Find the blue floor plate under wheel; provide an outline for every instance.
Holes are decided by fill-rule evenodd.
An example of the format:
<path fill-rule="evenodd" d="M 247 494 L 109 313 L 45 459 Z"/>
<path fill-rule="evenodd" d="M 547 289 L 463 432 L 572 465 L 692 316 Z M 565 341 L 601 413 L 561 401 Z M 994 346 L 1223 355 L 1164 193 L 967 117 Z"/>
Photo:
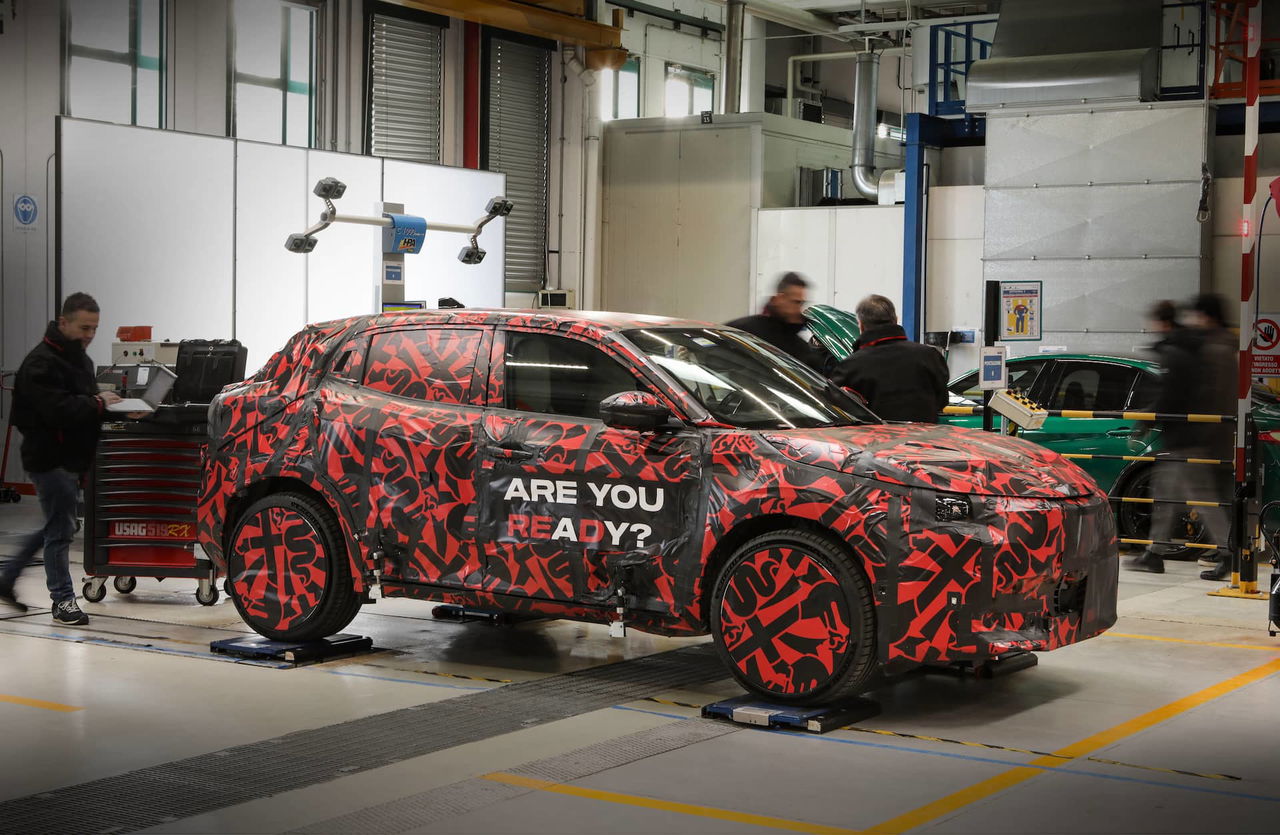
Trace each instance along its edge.
<path fill-rule="evenodd" d="M 817 707 L 799 707 L 773 704 L 745 695 L 702 706 L 702 717 L 727 719 L 742 724 L 773 728 L 785 728 L 815 733 L 825 733 L 878 715 L 881 709 L 878 703 L 865 699 L 857 699 L 843 704 Z"/>
<path fill-rule="evenodd" d="M 340 656 L 347 656 L 371 651 L 373 647 L 372 638 L 343 633 L 319 640 L 302 642 L 289 642 L 273 641 L 259 636 L 227 639 L 211 642 L 210 647 L 211 652 L 248 658 L 278 660 L 297 663 L 325 660 Z"/>

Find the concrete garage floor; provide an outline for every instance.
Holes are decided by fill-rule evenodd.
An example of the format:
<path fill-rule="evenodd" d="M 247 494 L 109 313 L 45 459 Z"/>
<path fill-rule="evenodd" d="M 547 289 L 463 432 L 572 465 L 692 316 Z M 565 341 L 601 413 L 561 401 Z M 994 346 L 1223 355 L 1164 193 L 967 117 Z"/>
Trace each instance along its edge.
<path fill-rule="evenodd" d="M 1040 657 L 1039 667 L 995 680 L 917 677 L 878 690 L 882 715 L 822 736 L 767 731 L 699 719 L 697 706 L 740 693 L 701 640 L 672 640 L 638 634 L 612 641 L 603 628 L 563 622 L 532 622 L 509 627 L 432 620 L 429 605 L 397 599 L 366 608 L 348 631 L 373 637 L 379 652 L 297 668 L 233 662 L 208 652 L 209 641 L 247 632 L 229 601 L 205 608 L 194 603 L 194 581 L 140 579 L 136 593 L 83 606 L 93 619 L 88 628 L 55 627 L 46 608 L 0 621 L 0 832 L 156 832 L 688 833 L 812 832 L 1274 832 L 1280 830 L 1280 768 L 1274 712 L 1280 701 L 1280 640 L 1267 637 L 1265 603 L 1207 597 L 1195 563 L 1171 563 L 1165 576 L 1122 574 L 1120 622 L 1105 636 Z M 0 553 L 14 549 L 13 533 L 35 525 L 36 503 L 0 506 Z M 32 568 L 20 580 L 18 591 L 29 604 L 47 602 L 41 569 Z"/>

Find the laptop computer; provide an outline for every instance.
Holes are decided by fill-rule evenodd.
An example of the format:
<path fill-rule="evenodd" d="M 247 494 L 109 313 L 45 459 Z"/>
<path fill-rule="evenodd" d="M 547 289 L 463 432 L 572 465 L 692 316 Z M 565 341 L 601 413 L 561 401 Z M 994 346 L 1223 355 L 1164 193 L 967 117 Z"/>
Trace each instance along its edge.
<path fill-rule="evenodd" d="M 153 413 L 169 394 L 177 377 L 171 370 L 159 365 L 149 366 L 149 378 L 145 389 L 140 398 L 127 398 L 106 407 L 107 411 L 117 413 Z"/>

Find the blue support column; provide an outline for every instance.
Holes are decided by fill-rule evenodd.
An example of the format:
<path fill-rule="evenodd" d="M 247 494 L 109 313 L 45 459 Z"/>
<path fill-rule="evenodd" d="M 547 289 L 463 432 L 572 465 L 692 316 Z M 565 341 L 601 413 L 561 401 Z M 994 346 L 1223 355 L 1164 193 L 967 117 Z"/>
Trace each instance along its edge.
<path fill-rule="evenodd" d="M 902 309 L 900 319 L 909 339 L 918 341 L 923 328 L 924 278 L 926 251 L 926 199 L 924 121 L 934 119 L 923 114 L 913 113 L 906 116 L 906 153 L 905 166 L 907 191 L 904 208 L 904 243 L 902 285 Z"/>
<path fill-rule="evenodd" d="M 907 191 L 904 208 L 904 239 L 901 322 L 909 338 L 919 341 L 924 329 L 924 317 L 927 228 L 927 206 L 926 149 L 982 144 L 985 138 L 985 121 L 969 116 L 959 119 L 945 119 L 913 112 L 906 117 L 906 151 L 905 166 Z"/>

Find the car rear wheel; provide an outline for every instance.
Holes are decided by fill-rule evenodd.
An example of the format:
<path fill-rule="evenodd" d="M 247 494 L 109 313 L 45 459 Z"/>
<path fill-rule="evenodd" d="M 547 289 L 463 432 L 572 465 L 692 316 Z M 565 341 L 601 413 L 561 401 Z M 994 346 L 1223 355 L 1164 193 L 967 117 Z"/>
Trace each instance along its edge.
<path fill-rule="evenodd" d="M 844 548 L 824 537 L 804 530 L 784 530 L 755 537 L 737 550 L 722 567 L 714 588 L 710 610 L 712 632 L 717 650 L 740 684 L 753 694 L 772 702 L 797 705 L 837 703 L 859 694 L 875 669 L 875 626 L 873 602 L 867 580 Z"/>
<path fill-rule="evenodd" d="M 1154 505 L 1132 502 L 1120 502 L 1117 511 L 1117 525 L 1120 537 L 1127 539 L 1149 539 Z M 1180 509 L 1172 538 L 1198 543 L 1204 542 L 1205 532 L 1193 507 L 1185 507 Z M 1119 496 L 1127 498 L 1152 498 L 1153 467 L 1146 466 L 1132 474 L 1117 492 Z M 1204 554 L 1204 549 L 1182 547 L 1163 556 L 1167 559 L 1183 560 L 1196 559 Z"/>
<path fill-rule="evenodd" d="M 362 604 L 352 585 L 348 560 L 338 525 L 329 509 L 314 498 L 297 493 L 286 492 L 267 496 L 251 504 L 237 521 L 227 546 L 228 592 L 244 621 L 259 634 L 276 641 L 303 641 L 319 639 L 334 634 L 349 624 Z"/>

